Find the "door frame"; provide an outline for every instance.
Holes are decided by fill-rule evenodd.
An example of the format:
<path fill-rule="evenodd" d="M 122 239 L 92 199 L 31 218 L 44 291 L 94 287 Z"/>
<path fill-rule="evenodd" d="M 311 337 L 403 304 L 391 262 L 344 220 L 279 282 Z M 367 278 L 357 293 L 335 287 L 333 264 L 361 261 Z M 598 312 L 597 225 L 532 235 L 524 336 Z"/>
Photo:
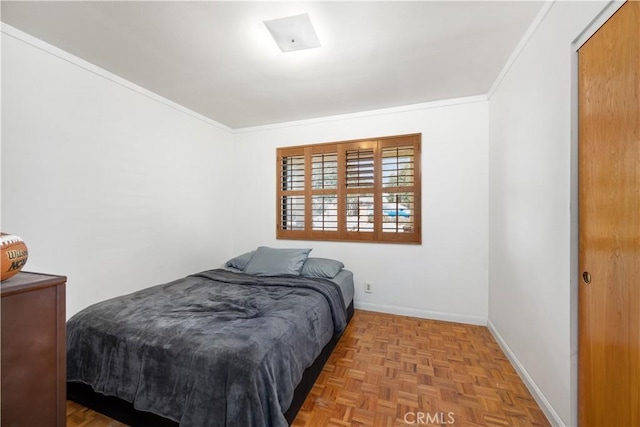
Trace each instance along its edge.
<path fill-rule="evenodd" d="M 578 51 L 587 40 L 624 4 L 627 0 L 611 0 L 591 22 L 574 40 L 571 45 L 571 130 L 570 201 L 570 352 L 571 356 L 570 367 L 570 395 L 571 417 L 570 425 L 578 426 L 578 344 L 578 335 L 579 275 L 579 202 L 578 149 L 579 145 L 578 122 L 579 118 L 578 105 Z"/>

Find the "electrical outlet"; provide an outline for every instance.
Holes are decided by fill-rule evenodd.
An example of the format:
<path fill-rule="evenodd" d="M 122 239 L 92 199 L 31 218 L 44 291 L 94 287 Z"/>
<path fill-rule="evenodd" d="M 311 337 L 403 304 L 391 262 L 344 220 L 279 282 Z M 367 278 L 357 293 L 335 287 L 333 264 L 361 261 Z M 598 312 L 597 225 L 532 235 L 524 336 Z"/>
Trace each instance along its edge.
<path fill-rule="evenodd" d="M 368 293 L 373 293 L 373 283 L 370 281 L 365 281 L 365 292 Z"/>

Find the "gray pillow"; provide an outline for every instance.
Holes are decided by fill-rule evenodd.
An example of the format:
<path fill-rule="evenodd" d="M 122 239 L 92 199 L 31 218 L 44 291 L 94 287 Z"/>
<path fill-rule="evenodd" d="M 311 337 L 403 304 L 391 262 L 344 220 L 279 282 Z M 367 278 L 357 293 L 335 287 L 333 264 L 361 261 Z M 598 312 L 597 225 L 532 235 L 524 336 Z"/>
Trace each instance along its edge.
<path fill-rule="evenodd" d="M 302 269 L 300 275 L 308 277 L 333 278 L 344 268 L 344 264 L 341 262 L 336 260 L 323 258 L 308 258 L 304 264 Z"/>
<path fill-rule="evenodd" d="M 244 270 L 251 259 L 255 252 L 256 251 L 251 251 L 238 256 L 231 259 L 225 263 L 225 267 L 230 268 L 237 270 L 242 271 Z"/>
<path fill-rule="evenodd" d="M 261 276 L 292 275 L 299 275 L 311 249 L 280 249 L 265 247 L 258 247 L 244 270 L 245 273 Z"/>

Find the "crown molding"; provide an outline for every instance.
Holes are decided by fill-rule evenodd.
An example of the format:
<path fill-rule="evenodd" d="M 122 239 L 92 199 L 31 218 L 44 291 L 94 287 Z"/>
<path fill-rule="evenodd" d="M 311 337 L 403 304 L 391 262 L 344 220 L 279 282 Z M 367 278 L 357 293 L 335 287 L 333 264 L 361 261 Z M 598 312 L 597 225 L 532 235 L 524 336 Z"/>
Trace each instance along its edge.
<path fill-rule="evenodd" d="M 253 127 L 235 128 L 232 132 L 237 134 L 242 133 L 260 132 L 265 131 L 293 127 L 340 121 L 379 116 L 398 114 L 414 111 L 476 103 L 489 101 L 486 95 L 473 96 L 435 101 L 388 108 L 371 110 L 360 112 L 329 116 L 325 116 L 317 118 L 271 124 L 263 125 Z"/>
<path fill-rule="evenodd" d="M 511 68 L 541 24 L 556 0 L 545 0 L 545 2 L 516 47 L 510 56 L 487 93 L 487 97 L 489 100 L 499 87 L 505 77 Z"/>

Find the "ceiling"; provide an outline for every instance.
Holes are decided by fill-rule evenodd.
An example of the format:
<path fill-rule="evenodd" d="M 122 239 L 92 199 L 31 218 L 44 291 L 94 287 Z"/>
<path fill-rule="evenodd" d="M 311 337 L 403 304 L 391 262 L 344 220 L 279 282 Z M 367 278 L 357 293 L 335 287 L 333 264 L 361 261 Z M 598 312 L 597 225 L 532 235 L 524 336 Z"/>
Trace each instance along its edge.
<path fill-rule="evenodd" d="M 544 2 L 515 1 L 271 2 L 71 1 L 3 1 L 1 13 L 2 21 L 231 128 L 240 128 L 420 103 L 437 100 L 486 94 Z M 281 53 L 262 21 L 309 13 L 322 48 Z"/>

